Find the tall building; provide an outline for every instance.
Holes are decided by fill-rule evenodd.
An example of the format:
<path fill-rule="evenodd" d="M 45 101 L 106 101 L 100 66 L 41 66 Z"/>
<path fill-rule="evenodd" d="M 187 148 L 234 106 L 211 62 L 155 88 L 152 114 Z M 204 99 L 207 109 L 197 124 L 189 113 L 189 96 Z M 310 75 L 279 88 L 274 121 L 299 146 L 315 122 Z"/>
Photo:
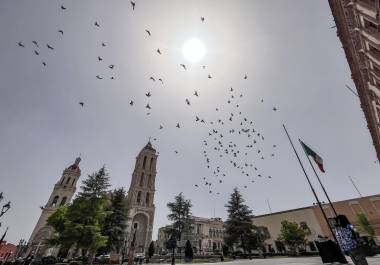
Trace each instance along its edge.
<path fill-rule="evenodd" d="M 66 204 L 70 202 L 76 190 L 76 185 L 81 173 L 79 166 L 81 160 L 78 156 L 73 164 L 66 168 L 63 172 L 62 176 L 55 185 L 51 194 L 45 206 L 41 207 L 42 212 L 38 221 L 32 233 L 28 242 L 28 247 L 27 254 L 33 254 L 37 256 L 42 256 L 47 255 L 47 251 L 49 247 L 46 241 L 50 236 L 52 232 L 52 228 L 46 225 L 47 219 L 56 211 L 58 207 Z"/>
<path fill-rule="evenodd" d="M 146 145 L 140 152 L 136 158 L 135 168 L 132 177 L 127 199 L 129 204 L 129 214 L 130 220 L 128 225 L 129 235 L 136 234 L 135 248 L 137 253 L 145 253 L 152 239 L 152 233 L 155 209 L 154 202 L 155 186 L 157 154 L 150 141 Z M 131 240 L 134 237 L 130 235 Z"/>
<path fill-rule="evenodd" d="M 369 130 L 372 137 L 374 146 L 377 153 L 378 160 L 380 161 L 380 4 L 378 0 L 329 0 L 330 7 L 335 21 L 338 35 L 342 43 L 351 72 L 366 119 Z"/>
<path fill-rule="evenodd" d="M 183 247 L 188 239 L 190 241 L 193 248 L 195 254 L 210 254 L 222 251 L 222 247 L 224 243 L 224 238 L 225 232 L 224 223 L 221 218 L 206 218 L 192 216 L 192 225 L 190 233 L 186 233 L 185 235 L 182 235 L 182 242 L 178 243 Z M 164 227 L 159 228 L 158 233 L 158 238 L 156 243 L 157 253 L 162 254 L 169 252 L 166 248 L 166 243 L 169 239 L 172 232 L 172 227 L 173 226 L 169 225 Z"/>

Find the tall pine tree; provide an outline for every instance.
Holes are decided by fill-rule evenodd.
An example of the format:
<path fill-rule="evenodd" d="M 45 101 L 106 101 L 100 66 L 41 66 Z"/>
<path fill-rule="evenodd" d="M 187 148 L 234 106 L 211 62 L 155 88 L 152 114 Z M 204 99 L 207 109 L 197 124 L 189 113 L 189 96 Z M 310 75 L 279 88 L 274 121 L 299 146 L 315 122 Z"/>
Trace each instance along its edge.
<path fill-rule="evenodd" d="M 237 188 L 235 188 L 232 193 L 228 202 L 225 206 L 227 208 L 228 216 L 226 223 L 226 231 L 225 242 L 228 247 L 232 248 L 235 246 L 242 248 L 243 252 L 246 253 L 257 247 L 257 238 L 254 230 L 255 228 L 252 221 L 252 212 L 247 205 L 244 204 L 245 201 Z"/>
<path fill-rule="evenodd" d="M 170 214 L 168 215 L 168 219 L 173 222 L 173 229 L 176 236 L 178 240 L 181 240 L 182 233 L 187 231 L 190 229 L 192 221 L 191 214 L 191 209 L 192 205 L 190 200 L 185 199 L 185 198 L 182 193 L 180 193 L 174 197 L 174 202 L 169 202 L 167 205 L 170 211 Z"/>
<path fill-rule="evenodd" d="M 126 192 L 123 187 L 115 190 L 110 194 L 110 199 L 111 203 L 107 209 L 109 213 L 104 220 L 102 230 L 102 234 L 108 237 L 107 245 L 102 249 L 102 252 L 107 253 L 113 251 L 117 253 L 121 252 L 124 245 L 126 234 L 127 223 L 128 217 L 128 209 Z"/>
<path fill-rule="evenodd" d="M 68 207 L 57 210 L 54 214 L 49 217 L 48 224 L 54 228 L 55 232 L 52 238 L 51 242 L 55 244 L 64 246 L 67 249 L 74 246 L 82 251 L 83 255 L 89 254 L 89 264 L 92 264 L 93 258 L 97 250 L 101 247 L 105 246 L 108 238 L 101 233 L 101 229 L 107 213 L 107 205 L 109 205 L 109 199 L 107 195 L 109 185 L 109 178 L 104 166 L 99 171 L 90 175 L 83 182 L 82 190 L 79 194 Z"/>

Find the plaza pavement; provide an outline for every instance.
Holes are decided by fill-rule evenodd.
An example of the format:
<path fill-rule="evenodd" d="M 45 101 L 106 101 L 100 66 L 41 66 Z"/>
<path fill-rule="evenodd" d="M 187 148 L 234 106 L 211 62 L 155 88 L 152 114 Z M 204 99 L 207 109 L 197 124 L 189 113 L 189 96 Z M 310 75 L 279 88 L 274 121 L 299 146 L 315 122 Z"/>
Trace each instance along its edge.
<path fill-rule="evenodd" d="M 260 259 L 244 260 L 238 260 L 225 262 L 221 263 L 222 262 L 214 263 L 196 263 L 196 265 L 212 265 L 210 264 L 221 265 L 223 264 L 228 265 L 257 265 L 255 264 L 262 265 L 323 265 L 322 261 L 320 257 L 277 257 L 275 258 Z M 367 258 L 368 264 L 371 265 L 380 265 L 380 255 L 375 257 Z M 351 258 L 347 257 L 350 265 L 352 265 Z M 337 264 L 339 263 L 334 263 Z"/>

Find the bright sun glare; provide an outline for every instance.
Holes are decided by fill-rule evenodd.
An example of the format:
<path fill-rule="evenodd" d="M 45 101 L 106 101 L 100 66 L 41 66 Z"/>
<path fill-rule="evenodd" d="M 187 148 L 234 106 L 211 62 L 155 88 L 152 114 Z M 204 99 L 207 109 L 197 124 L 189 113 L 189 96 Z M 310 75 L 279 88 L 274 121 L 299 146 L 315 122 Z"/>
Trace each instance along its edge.
<path fill-rule="evenodd" d="M 204 44 L 198 39 L 193 39 L 186 41 L 183 47 L 183 49 L 182 51 L 185 58 L 189 61 L 193 63 L 199 62 L 205 55 L 206 54 L 206 50 Z"/>

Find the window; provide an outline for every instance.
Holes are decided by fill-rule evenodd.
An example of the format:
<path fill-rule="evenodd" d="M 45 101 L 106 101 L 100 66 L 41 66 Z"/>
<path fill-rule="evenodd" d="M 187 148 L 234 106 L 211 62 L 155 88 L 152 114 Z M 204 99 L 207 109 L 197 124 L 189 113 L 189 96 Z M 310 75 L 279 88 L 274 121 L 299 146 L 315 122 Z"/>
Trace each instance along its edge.
<path fill-rule="evenodd" d="M 148 192 L 146 195 L 146 204 L 148 205 L 150 201 L 150 195 Z"/>
<path fill-rule="evenodd" d="M 143 187 L 144 183 L 144 173 L 141 173 L 140 181 L 139 185 L 141 186 L 139 187 Z"/>
<path fill-rule="evenodd" d="M 150 160 L 150 170 L 154 169 L 153 168 L 153 160 L 154 162 L 153 156 Z"/>
<path fill-rule="evenodd" d="M 67 197 L 63 197 L 61 201 L 60 206 L 66 205 L 65 204 L 67 200 Z"/>
<path fill-rule="evenodd" d="M 61 185 L 63 185 L 65 178 L 62 178 L 62 180 L 60 184 Z"/>
<path fill-rule="evenodd" d="M 70 181 L 72 179 L 69 177 L 66 182 L 67 185 Z"/>
<path fill-rule="evenodd" d="M 141 191 L 139 191 L 137 195 L 137 197 L 136 202 L 139 203 L 141 202 Z"/>
<path fill-rule="evenodd" d="M 55 196 L 51 204 L 51 206 L 55 207 L 57 204 L 59 197 L 60 196 Z"/>
<path fill-rule="evenodd" d="M 145 156 L 144 155 L 143 164 L 143 169 L 145 169 L 147 157 Z"/>
<path fill-rule="evenodd" d="M 73 186 L 75 182 L 75 177 L 72 182 L 72 186 Z"/>
<path fill-rule="evenodd" d="M 151 185 L 151 180 L 152 182 L 151 178 L 152 180 L 152 176 L 150 173 L 148 176 L 148 187 L 152 186 Z"/>

